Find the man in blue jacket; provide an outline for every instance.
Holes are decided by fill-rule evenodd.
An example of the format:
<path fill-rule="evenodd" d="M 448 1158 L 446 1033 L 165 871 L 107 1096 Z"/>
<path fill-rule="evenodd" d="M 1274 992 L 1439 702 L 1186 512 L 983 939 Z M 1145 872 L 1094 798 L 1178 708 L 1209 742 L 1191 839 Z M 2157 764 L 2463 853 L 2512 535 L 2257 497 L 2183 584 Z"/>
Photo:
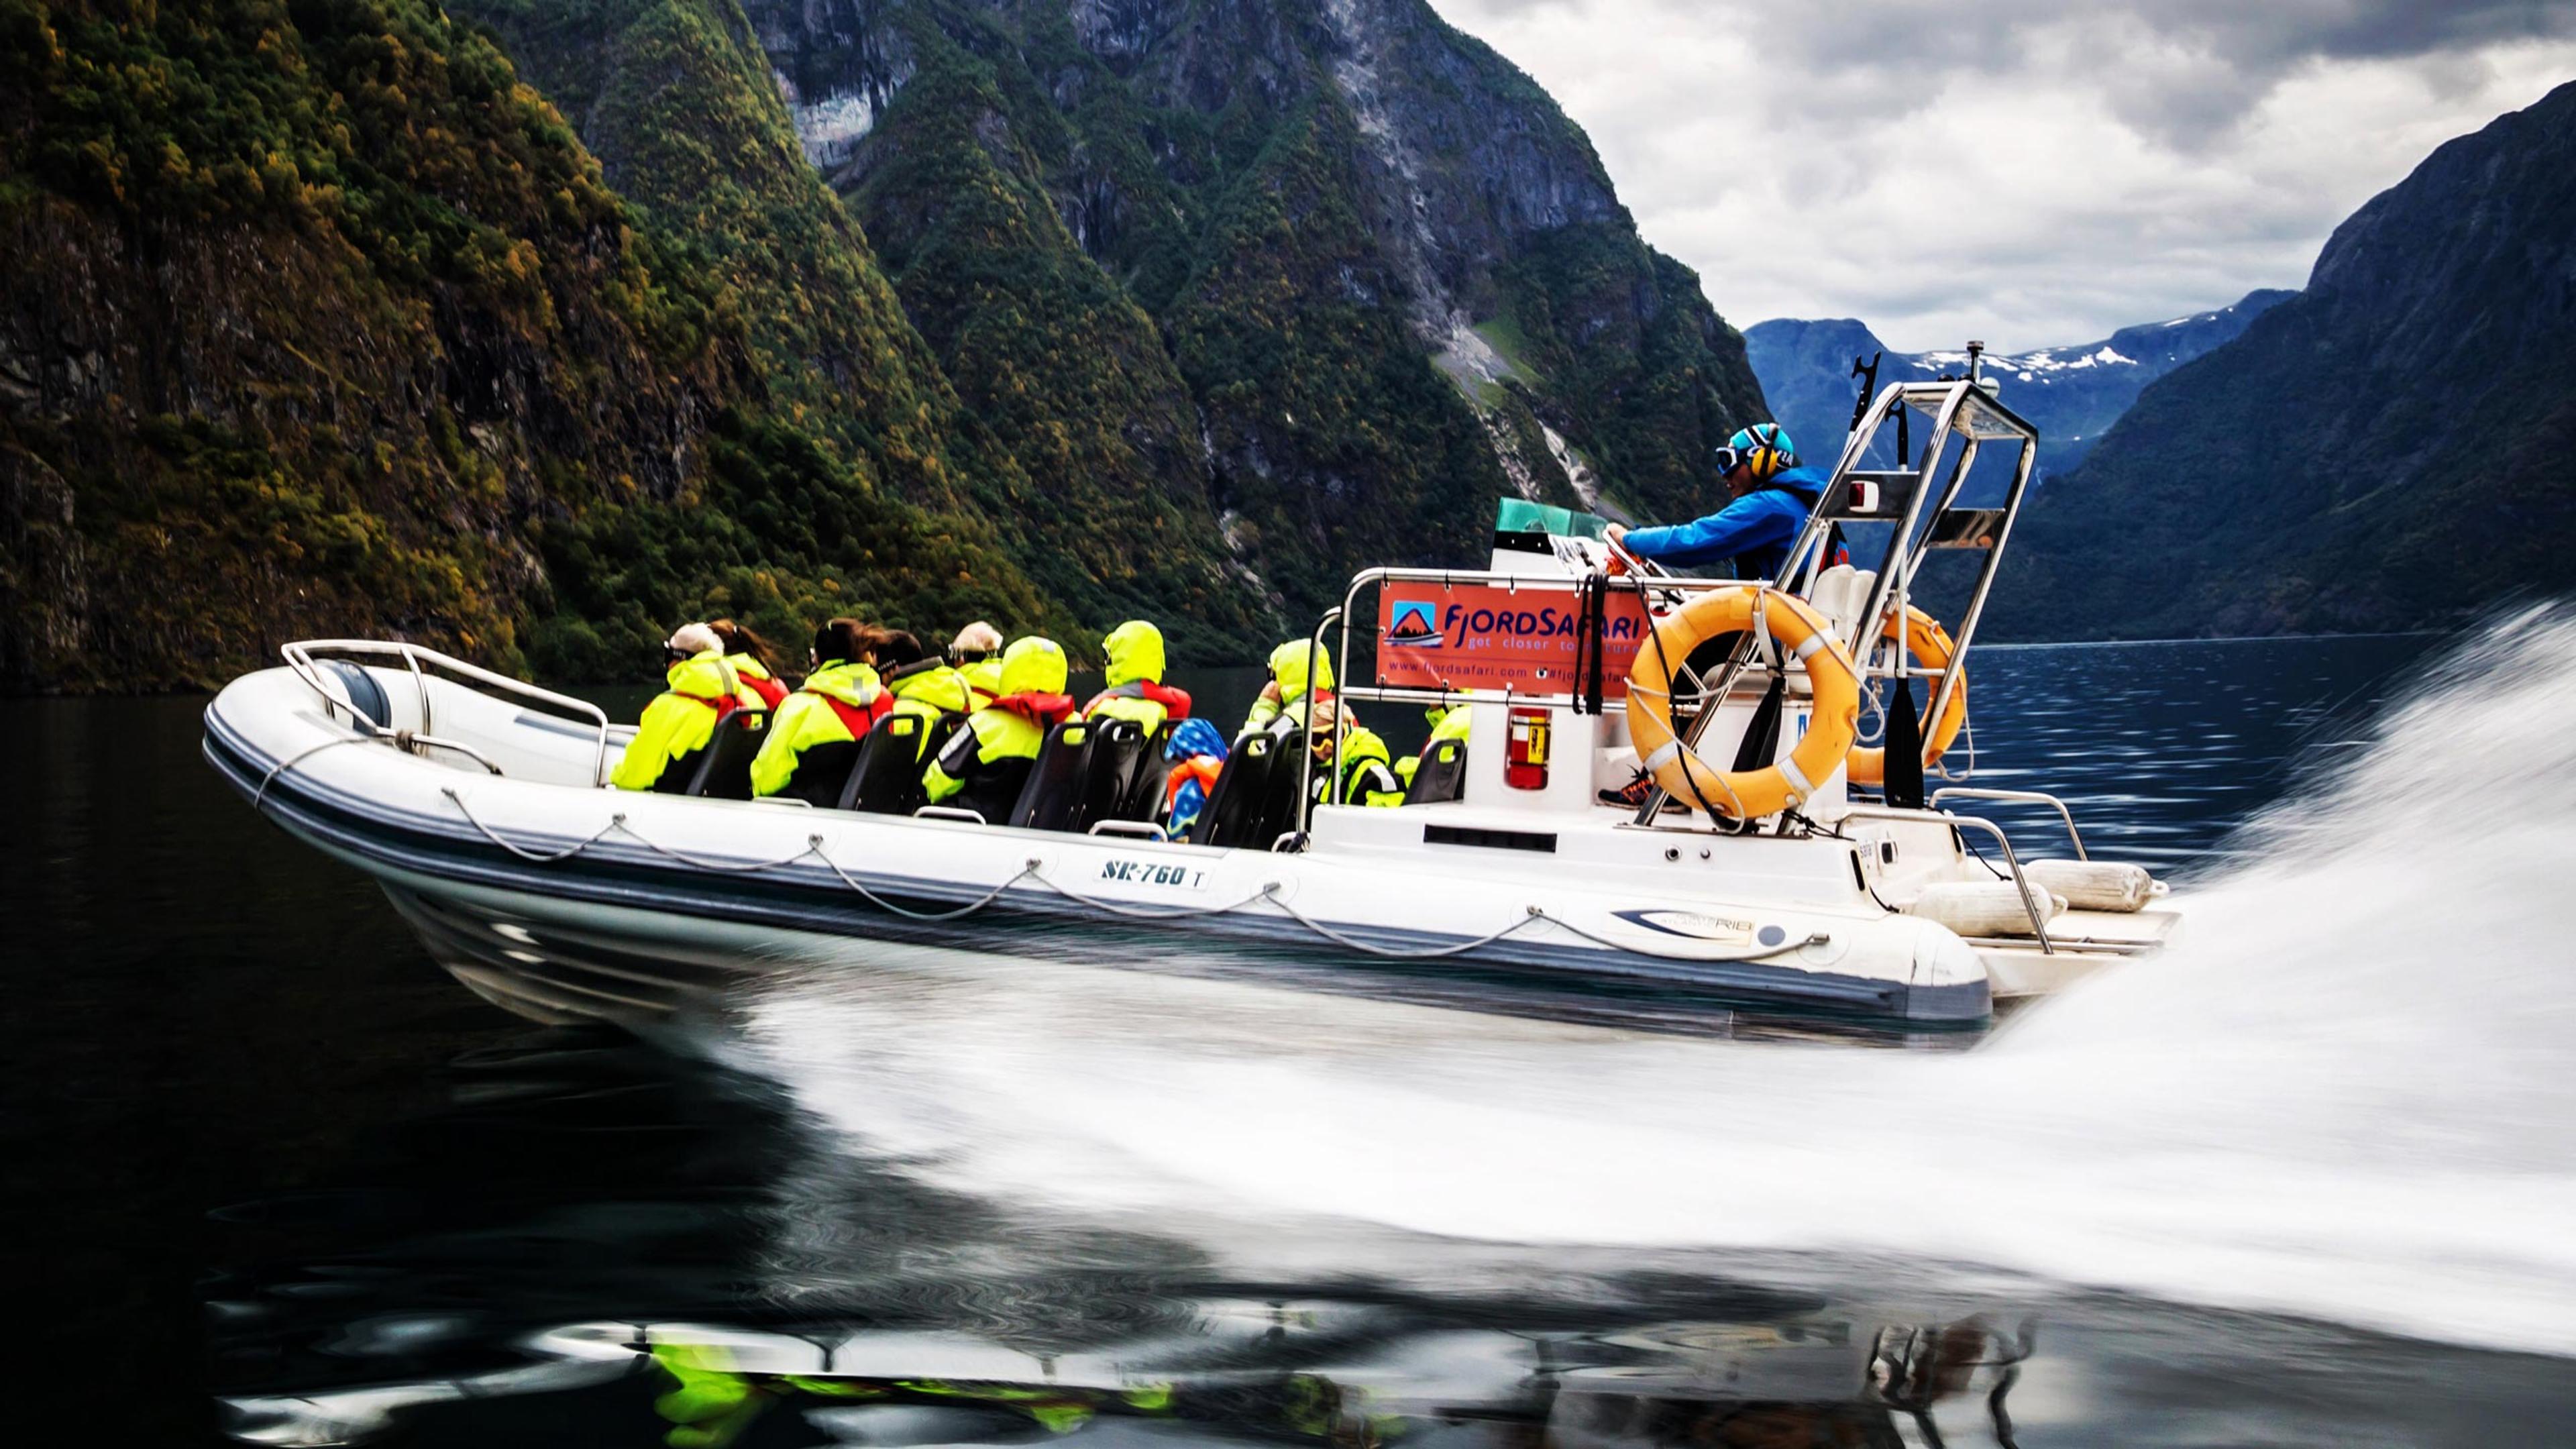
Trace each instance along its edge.
<path fill-rule="evenodd" d="M 1773 579 L 1829 481 L 1824 473 L 1800 466 L 1790 438 L 1777 423 L 1762 423 L 1736 432 L 1716 454 L 1717 466 L 1734 499 L 1722 510 L 1689 523 L 1665 527 L 1629 529 L 1613 524 L 1606 536 L 1637 557 L 1673 566 L 1699 568 L 1733 560 L 1736 578 Z"/>

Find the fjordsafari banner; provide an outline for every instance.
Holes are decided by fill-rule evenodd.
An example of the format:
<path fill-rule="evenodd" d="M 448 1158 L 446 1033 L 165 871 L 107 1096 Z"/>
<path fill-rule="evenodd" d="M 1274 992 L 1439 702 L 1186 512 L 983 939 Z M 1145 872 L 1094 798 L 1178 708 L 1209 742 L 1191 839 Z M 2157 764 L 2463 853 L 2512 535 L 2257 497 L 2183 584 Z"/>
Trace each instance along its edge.
<path fill-rule="evenodd" d="M 1577 690 L 1579 612 L 1572 591 L 1527 587 L 1513 590 L 1488 584 L 1416 582 L 1381 587 L 1377 679 L 1382 686 L 1502 690 L 1528 694 L 1571 694 Z M 1603 671 L 1607 698 L 1624 698 L 1626 676 L 1651 624 L 1642 597 L 1634 592 L 1613 592 L 1607 597 Z"/>

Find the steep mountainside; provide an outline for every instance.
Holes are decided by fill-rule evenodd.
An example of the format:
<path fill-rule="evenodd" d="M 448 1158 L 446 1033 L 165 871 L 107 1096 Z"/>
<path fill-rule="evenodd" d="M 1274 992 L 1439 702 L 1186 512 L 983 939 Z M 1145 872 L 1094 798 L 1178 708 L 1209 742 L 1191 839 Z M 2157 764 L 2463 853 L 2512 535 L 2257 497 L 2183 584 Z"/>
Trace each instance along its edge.
<path fill-rule="evenodd" d="M 1274 627 L 1251 594 L 1228 579 L 1186 392 L 1145 319 L 1093 268 L 1087 297 L 1066 276 L 1072 245 L 1029 246 L 1027 230 L 1062 231 L 1047 198 L 983 155 L 970 127 L 984 102 L 956 66 L 934 72 L 952 90 L 922 115 L 902 185 L 944 188 L 973 217 L 963 230 L 1024 259 L 981 280 L 1007 293 L 941 298 L 928 286 L 911 287 L 909 319 L 867 239 L 806 158 L 767 60 L 734 0 L 466 0 L 457 8 L 494 26 L 532 79 L 578 124 L 614 186 L 658 234 L 711 256 L 739 306 L 774 393 L 913 500 L 965 506 L 1001 524 L 1015 553 L 1048 594 L 1097 631 L 1139 612 L 1164 621 L 1180 647 L 1212 656 L 1254 645 Z M 987 313 L 1008 337 L 1044 336 L 1045 349 L 1017 355 L 960 332 Z M 951 240 L 896 237 L 909 259 Z M 968 407 L 951 388 L 941 361 L 956 365 Z"/>
<path fill-rule="evenodd" d="M 1452 561 L 1476 554 L 1493 494 L 1510 489 L 1570 502 L 1596 493 L 1648 512 L 1683 512 L 1705 500 L 1705 447 L 1764 412 L 1739 339 L 1706 304 L 1691 273 L 1643 246 L 1583 136 L 1527 78 L 1414 0 L 1286 0 L 1270 5 L 1074 0 L 747 0 L 744 12 L 774 64 L 808 155 L 852 204 L 951 380 L 1038 484 L 1030 514 L 1049 527 L 1078 526 L 1083 481 L 1122 472 L 1216 511 L 1230 555 L 1294 621 L 1337 599 L 1346 571 L 1371 561 Z M 1133 549 L 1188 549 L 1183 536 L 1128 539 Z"/>
<path fill-rule="evenodd" d="M 1986 374 L 2002 381 L 2004 398 L 2040 428 L 2044 443 L 2040 467 L 2044 475 L 2070 472 L 2150 382 L 2240 335 L 2256 316 L 2295 293 L 2260 289 L 2217 311 L 2124 328 L 2101 342 L 1987 357 Z M 1810 454 L 1829 454 L 1846 434 L 1857 386 L 1851 364 L 1884 352 L 1884 345 L 1858 319 L 1778 319 L 1757 324 L 1745 332 L 1746 350 L 1774 414 Z M 1887 352 L 1878 375 L 1881 384 L 1958 372 L 1965 362 L 1964 350 L 1910 354 Z"/>
<path fill-rule="evenodd" d="M 162 688 L 217 682 L 297 635 L 380 631 L 452 647 L 507 668 L 531 662 L 589 678 L 648 670 L 672 618 L 721 607 L 776 626 L 841 600 L 934 623 L 971 609 L 1034 619 L 1039 602 L 979 530 L 885 497 L 769 405 L 733 296 L 703 280 L 701 266 L 642 235 L 569 130 L 496 49 L 421 0 L 225 0 L 158 8 L 74 0 L 0 1 L 0 490 L 0 686 Z"/>
<path fill-rule="evenodd" d="M 2350 217 L 2326 244 L 2304 292 L 2258 317 L 2242 336 L 2150 386 L 2076 473 L 2045 491 L 2030 512 L 1992 618 L 2000 637 L 2138 636 L 2415 628 L 2445 623 L 2502 595 L 2576 587 L 2576 83 L 2435 151 L 2413 174 Z"/>

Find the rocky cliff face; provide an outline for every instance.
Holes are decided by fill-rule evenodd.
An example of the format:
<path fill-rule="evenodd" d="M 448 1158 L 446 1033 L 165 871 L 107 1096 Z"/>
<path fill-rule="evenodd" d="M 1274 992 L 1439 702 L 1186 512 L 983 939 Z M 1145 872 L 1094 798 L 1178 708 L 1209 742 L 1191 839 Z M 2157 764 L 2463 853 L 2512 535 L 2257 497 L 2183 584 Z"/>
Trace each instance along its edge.
<path fill-rule="evenodd" d="M 1764 412 L 1738 339 L 1701 297 L 1695 277 L 1641 244 L 1587 142 L 1533 83 L 1415 0 L 1287 0 L 1276 4 L 1066 0 L 749 0 L 744 13 L 775 68 L 806 154 L 850 200 L 959 391 L 1016 453 L 1065 436 L 1073 473 L 1097 474 L 1096 456 L 1132 451 L 1175 497 L 1198 489 L 1220 520 L 1227 553 L 1291 619 L 1338 598 L 1342 574 L 1364 562 L 1472 558 L 1497 491 L 1678 512 L 1701 502 L 1704 446 Z M 1085 451 L 1101 400 L 1129 399 L 1112 440 Z"/>
<path fill-rule="evenodd" d="M 1984 374 L 2001 382 L 2005 400 L 2039 427 L 2044 441 L 2039 467 L 2042 476 L 2069 473 L 2151 381 L 2239 336 L 2254 318 L 2295 293 L 2267 288 L 2215 311 L 2124 328 L 2102 341 L 2014 354 L 1988 354 Z M 1760 323 L 1745 332 L 1748 356 L 1775 415 L 1812 456 L 1828 456 L 1846 433 L 1858 383 L 1851 373 L 1852 361 L 1883 355 L 1880 384 L 1958 373 L 1965 364 L 1965 351 L 1889 353 L 1866 325 L 1855 319 L 1807 320 L 1781 319 Z"/>
<path fill-rule="evenodd" d="M 0 612 L 0 687 L 152 687 L 215 683 L 294 634 L 396 633 L 563 678 L 631 675 L 674 618 L 729 612 L 786 635 L 837 611 L 938 628 L 978 613 L 1069 639 L 1137 613 L 1163 621 L 1186 657 L 1224 658 L 1309 624 L 1364 564 L 1477 559 L 1496 493 L 1682 514 L 1704 502 L 1706 448 L 1764 411 L 1741 347 L 1685 269 L 1643 246 L 1584 138 L 1529 80 L 1414 0 L 467 0 L 453 19 L 429 0 L 220 0 L 143 10 L 79 0 L 0 0 Z"/>
<path fill-rule="evenodd" d="M 573 116 L 618 189 L 658 233 L 719 263 L 773 392 L 838 440 L 863 470 L 920 503 L 964 508 L 996 522 L 1027 569 L 1089 634 L 1136 614 L 1166 620 L 1178 644 L 1210 652 L 1247 648 L 1270 630 L 1255 602 L 1227 576 L 1186 393 L 1150 330 L 1105 278 L 1080 298 L 1026 235 L 1017 244 L 1029 263 L 996 272 L 1017 302 L 1092 365 L 1034 375 L 1036 358 L 992 358 L 960 329 L 974 311 L 915 287 L 909 317 L 872 245 L 811 163 L 843 157 L 874 117 L 867 91 L 804 103 L 794 81 L 778 71 L 733 0 L 619 0 L 577 8 L 502 0 L 462 0 L 460 8 L 494 24 L 531 78 Z M 1061 230 L 1043 196 L 1014 197 L 1012 174 L 993 166 L 958 124 L 981 111 L 969 83 L 948 107 L 924 108 L 908 173 L 958 179 L 961 203 L 995 214 L 997 231 Z M 861 71 L 893 63 L 863 34 L 848 42 Z M 907 259 L 924 245 L 920 233 L 887 234 Z M 913 78 L 909 50 L 890 74 Z M 1032 383 L 1049 411 L 1032 414 Z M 957 363 L 963 399 L 943 364 Z"/>
<path fill-rule="evenodd" d="M 2576 83 L 2435 151 L 2413 174 L 2350 217 L 2326 244 L 2305 291 L 2260 316 L 2241 336 L 2150 386 L 2081 467 L 2033 505 L 1994 618 L 1998 630 L 2023 638 L 2418 628 L 2442 624 L 2504 596 L 2576 587 Z"/>
<path fill-rule="evenodd" d="M 423 640 L 513 668 L 553 636 L 580 667 L 649 668 L 651 642 L 678 608 L 725 597 L 747 613 L 785 598 L 723 583 L 792 560 L 805 590 L 850 569 L 848 548 L 743 550 L 734 515 L 793 497 L 865 518 L 892 537 L 941 534 L 769 420 L 762 379 L 722 294 L 637 229 L 589 156 L 497 50 L 418 0 L 227 0 L 157 11 L 16 0 L 0 22 L 0 529 L 0 686 L 154 688 L 213 684 L 297 636 L 376 632 Z M 969 541 L 867 581 L 875 600 L 961 594 L 1035 607 L 1013 570 Z M 654 581 L 614 598 L 584 589 L 624 568 Z M 562 578 L 567 549 L 588 566 Z"/>

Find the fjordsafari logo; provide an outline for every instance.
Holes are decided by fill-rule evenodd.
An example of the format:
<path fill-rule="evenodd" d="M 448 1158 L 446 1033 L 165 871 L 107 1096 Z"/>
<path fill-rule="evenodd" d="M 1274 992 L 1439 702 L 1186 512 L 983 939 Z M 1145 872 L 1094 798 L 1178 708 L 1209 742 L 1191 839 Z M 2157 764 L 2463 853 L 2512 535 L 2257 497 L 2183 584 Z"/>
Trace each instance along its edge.
<path fill-rule="evenodd" d="M 1392 615 L 1385 639 L 1388 645 L 1416 647 L 1440 647 L 1446 637 L 1436 622 L 1434 601 L 1419 599 L 1398 599 L 1392 602 Z"/>

